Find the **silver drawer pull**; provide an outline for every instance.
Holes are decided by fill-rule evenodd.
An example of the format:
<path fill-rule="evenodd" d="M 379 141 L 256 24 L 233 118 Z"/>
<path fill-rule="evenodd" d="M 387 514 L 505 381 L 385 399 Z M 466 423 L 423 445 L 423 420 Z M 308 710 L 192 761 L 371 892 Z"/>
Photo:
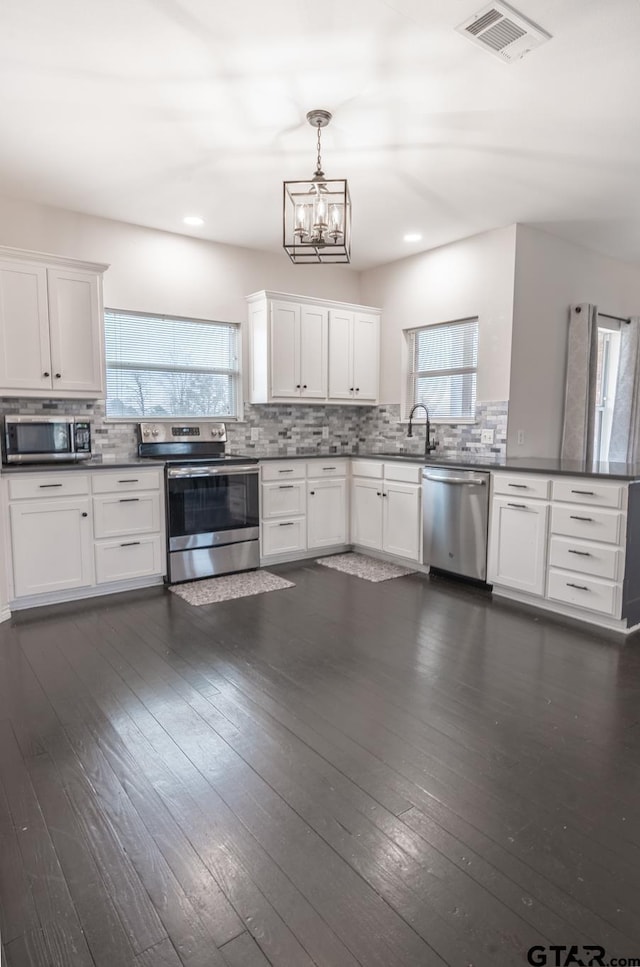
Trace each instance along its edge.
<path fill-rule="evenodd" d="M 140 545 L 141 541 L 131 541 L 133 542 L 129 542 L 121 543 L 120 546 L 123 547 L 135 546 Z"/>
<path fill-rule="evenodd" d="M 294 526 L 294 523 L 296 522 L 280 522 L 279 525 L 280 527 L 285 526 Z"/>
<path fill-rule="evenodd" d="M 507 503 L 507 506 L 512 508 L 521 509 L 528 509 L 527 505 L 515 503 Z"/>
<path fill-rule="evenodd" d="M 120 484 L 131 483 L 135 483 L 139 482 L 138 478 L 134 478 L 130 479 L 122 479 L 117 482 Z"/>
<path fill-rule="evenodd" d="M 284 469 L 278 470 L 278 473 L 292 473 L 293 471 L 293 469 L 291 468 L 289 469 Z"/>
<path fill-rule="evenodd" d="M 591 556 L 590 552 L 583 551 L 571 549 L 568 549 L 568 553 L 574 554 L 575 555 L 584 556 L 586 557 Z"/>
<path fill-rule="evenodd" d="M 139 502 L 140 498 L 121 498 L 120 500 L 119 498 L 119 502 Z"/>
<path fill-rule="evenodd" d="M 329 466 L 331 467 L 323 467 L 322 470 L 325 471 L 330 471 L 335 470 L 338 468 L 334 466 Z"/>
<path fill-rule="evenodd" d="M 570 519 L 574 519 L 579 521 L 588 522 L 593 522 L 593 519 L 589 517 L 580 516 L 574 515 L 570 515 Z"/>
<path fill-rule="evenodd" d="M 508 486 L 513 488 L 522 489 L 528 489 L 528 485 L 523 484 L 509 483 Z"/>
<path fill-rule="evenodd" d="M 590 591 L 589 587 L 581 585 L 571 582 L 566 582 L 566 586 L 585 591 Z"/>
<path fill-rule="evenodd" d="M 279 485 L 278 489 L 295 489 L 295 485 Z"/>
<path fill-rule="evenodd" d="M 41 489 L 54 488 L 63 487 L 62 483 L 51 483 L 49 484 L 39 485 L 40 490 Z"/>
<path fill-rule="evenodd" d="M 580 490 L 576 489 L 571 489 L 571 493 L 579 495 L 593 496 L 595 495 L 593 491 Z"/>

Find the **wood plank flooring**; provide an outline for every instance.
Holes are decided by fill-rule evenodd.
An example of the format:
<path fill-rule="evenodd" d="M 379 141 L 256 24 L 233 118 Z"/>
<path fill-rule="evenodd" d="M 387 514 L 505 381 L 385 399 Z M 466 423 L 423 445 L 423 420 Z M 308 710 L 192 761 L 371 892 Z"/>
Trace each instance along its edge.
<path fill-rule="evenodd" d="M 7 967 L 313 967 L 467 967 L 508 967 L 525 962 L 530 946 L 600 944 L 610 958 L 640 956 L 640 647 L 494 603 L 484 593 L 416 575 L 375 585 L 310 563 L 276 568 L 297 585 L 291 590 L 197 608 L 160 588 L 20 614 L 0 628 L 0 924 Z"/>

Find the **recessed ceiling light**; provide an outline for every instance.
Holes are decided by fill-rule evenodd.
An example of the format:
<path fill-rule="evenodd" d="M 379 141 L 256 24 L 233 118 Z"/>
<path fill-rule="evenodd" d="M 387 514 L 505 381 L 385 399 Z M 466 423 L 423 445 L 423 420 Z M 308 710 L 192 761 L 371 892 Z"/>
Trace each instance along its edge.
<path fill-rule="evenodd" d="M 408 233 L 404 235 L 404 242 L 417 242 L 422 240 L 422 234 L 414 232 L 412 233 Z"/>
<path fill-rule="evenodd" d="M 184 224 L 194 227 L 198 227 L 204 225 L 204 220 L 202 217 L 195 215 L 187 215 L 183 219 Z"/>

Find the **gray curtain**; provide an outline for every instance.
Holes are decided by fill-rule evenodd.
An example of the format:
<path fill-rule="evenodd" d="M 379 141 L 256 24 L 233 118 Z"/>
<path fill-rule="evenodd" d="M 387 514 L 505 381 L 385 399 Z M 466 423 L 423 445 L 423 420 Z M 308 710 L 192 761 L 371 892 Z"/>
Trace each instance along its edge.
<path fill-rule="evenodd" d="M 597 307 L 589 303 L 571 306 L 569 325 L 564 418 L 561 455 L 563 460 L 577 461 L 590 463 L 593 459 L 598 337 Z"/>
<path fill-rule="evenodd" d="M 616 387 L 611 435 L 608 459 L 613 462 L 637 462 L 640 458 L 640 317 L 633 317 L 629 324 L 622 324 L 621 329 L 620 355 Z"/>

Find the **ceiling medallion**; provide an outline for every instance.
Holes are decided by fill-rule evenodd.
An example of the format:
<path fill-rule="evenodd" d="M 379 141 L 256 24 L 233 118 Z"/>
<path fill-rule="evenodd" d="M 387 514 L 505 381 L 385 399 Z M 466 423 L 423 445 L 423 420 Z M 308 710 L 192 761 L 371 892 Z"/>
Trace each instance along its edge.
<path fill-rule="evenodd" d="M 321 130 L 328 125 L 332 117 L 331 113 L 325 110 L 312 110 L 306 116 L 309 124 L 317 129 L 317 156 L 316 169 L 310 180 L 284 181 L 283 186 L 283 247 L 294 264 L 321 263 L 349 263 L 351 251 L 351 203 L 347 179 L 327 179 L 322 169 L 321 152 Z"/>

